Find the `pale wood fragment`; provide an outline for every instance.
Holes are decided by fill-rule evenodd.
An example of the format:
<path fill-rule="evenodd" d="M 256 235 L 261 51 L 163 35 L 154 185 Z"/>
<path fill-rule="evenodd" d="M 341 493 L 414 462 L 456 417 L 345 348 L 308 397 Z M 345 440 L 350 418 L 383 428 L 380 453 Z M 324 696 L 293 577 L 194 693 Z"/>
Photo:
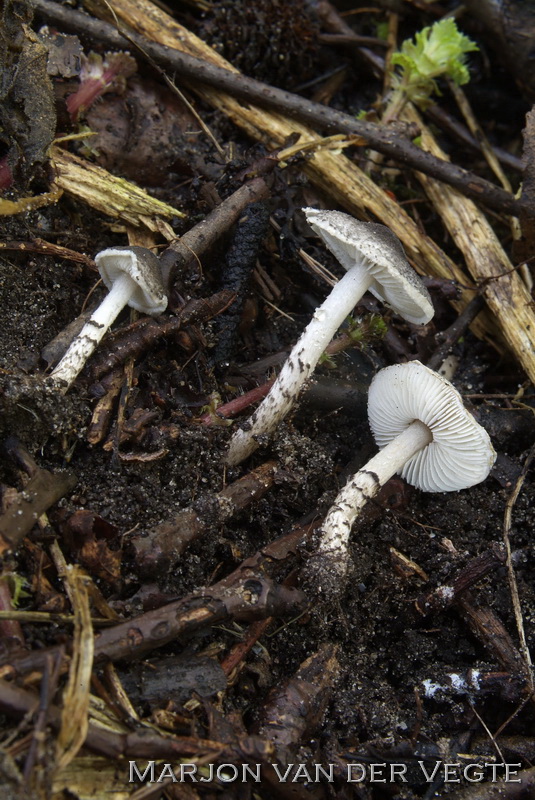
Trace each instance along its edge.
<path fill-rule="evenodd" d="M 125 179 L 113 175 L 101 167 L 58 147 L 54 146 L 50 151 L 50 160 L 54 173 L 54 185 L 76 197 L 102 213 L 112 217 L 120 218 L 132 226 L 138 227 L 141 223 L 154 232 L 159 232 L 159 218 L 168 219 L 185 216 L 183 212 L 153 197 L 136 185 Z"/>
<path fill-rule="evenodd" d="M 483 295 L 500 326 L 504 339 L 517 358 L 531 381 L 535 381 L 535 313 L 529 292 L 507 256 L 486 217 L 474 202 L 461 194 L 455 189 L 418 172 L 417 176 L 441 217 L 453 240 L 462 253 L 471 275 L 477 284 L 484 282 Z M 402 114 L 402 119 L 419 124 L 422 132 L 422 147 L 440 158 L 447 158 L 414 107 L 408 104 Z"/>

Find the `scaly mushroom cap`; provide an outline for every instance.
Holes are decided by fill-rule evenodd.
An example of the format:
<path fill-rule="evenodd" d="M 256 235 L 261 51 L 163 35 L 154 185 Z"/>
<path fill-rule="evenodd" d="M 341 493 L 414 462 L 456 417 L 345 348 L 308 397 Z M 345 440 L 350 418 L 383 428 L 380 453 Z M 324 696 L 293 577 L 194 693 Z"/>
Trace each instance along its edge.
<path fill-rule="evenodd" d="M 428 291 L 419 277 L 408 262 L 402 244 L 389 228 L 381 224 L 361 222 L 340 211 L 323 211 L 311 208 L 304 208 L 306 219 L 313 229 L 323 240 L 329 249 L 347 271 L 361 262 L 374 279 L 369 289 L 378 299 L 387 303 L 407 321 L 417 324 L 427 323 L 433 316 L 434 310 Z"/>
<path fill-rule="evenodd" d="M 419 420 L 429 427 L 434 439 L 405 463 L 401 474 L 409 483 L 425 491 L 454 491 L 470 487 L 483 481 L 488 475 L 497 457 L 487 433 L 464 407 L 461 396 L 449 381 L 417 361 L 387 367 L 377 373 L 371 384 L 368 397 L 369 423 L 378 446 L 382 449 L 415 420 Z"/>
<path fill-rule="evenodd" d="M 110 290 L 114 282 L 121 274 L 126 273 L 138 286 L 127 304 L 143 314 L 157 315 L 163 312 L 167 306 L 167 298 L 164 290 L 158 258 L 149 250 L 140 246 L 109 248 L 98 253 L 94 258 L 105 286 Z"/>

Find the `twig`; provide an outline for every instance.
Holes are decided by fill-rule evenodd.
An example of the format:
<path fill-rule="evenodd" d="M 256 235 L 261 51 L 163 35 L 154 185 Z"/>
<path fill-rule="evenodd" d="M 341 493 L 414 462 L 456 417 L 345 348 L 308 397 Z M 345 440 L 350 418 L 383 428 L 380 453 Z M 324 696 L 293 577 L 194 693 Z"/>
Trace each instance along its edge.
<path fill-rule="evenodd" d="M 51 243 L 37 237 L 29 241 L 0 241 L 0 250 L 27 252 L 32 252 L 64 259 L 84 264 L 87 267 L 94 272 L 98 271 L 94 262 L 88 255 L 62 246 Z"/>
<path fill-rule="evenodd" d="M 438 104 L 434 104 L 425 110 L 425 115 L 438 126 L 462 143 L 481 153 L 481 145 L 459 121 Z M 493 150 L 500 162 L 508 168 L 513 170 L 519 173 L 523 173 L 523 167 L 522 160 L 516 156 L 500 147 L 493 145 Z"/>
<path fill-rule="evenodd" d="M 477 638 L 486 648 L 489 653 L 508 671 L 513 675 L 526 674 L 523 660 L 511 637 L 500 620 L 491 608 L 477 605 L 469 592 L 465 592 L 456 602 L 456 606 L 460 614 Z"/>
<path fill-rule="evenodd" d="M 25 641 L 20 622 L 11 614 L 17 614 L 13 609 L 10 587 L 8 583 L 9 575 L 4 572 L 0 577 L 0 641 L 3 650 L 21 648 L 25 646 Z"/>
<path fill-rule="evenodd" d="M 235 295 L 230 290 L 223 290 L 208 298 L 190 300 L 176 316 L 170 318 L 166 317 L 161 319 L 143 318 L 123 329 L 114 336 L 106 350 L 102 349 L 98 356 L 92 360 L 90 370 L 91 378 L 95 381 L 125 363 L 128 359 L 137 357 L 143 352 L 163 338 L 171 336 L 186 326 L 206 321 L 220 313 L 231 303 Z"/>
<path fill-rule="evenodd" d="M 521 605 L 516 578 L 512 562 L 510 539 L 512 520 L 512 511 L 522 488 L 535 453 L 535 445 L 533 445 L 526 459 L 519 477 L 507 501 L 504 514 L 503 535 L 506 551 L 506 562 L 516 624 L 520 642 L 520 648 L 525 661 L 526 671 L 532 694 L 535 690 L 533 671 L 533 665 L 525 634 Z"/>
<path fill-rule="evenodd" d="M 385 50 L 389 45 L 385 40 L 373 37 L 361 36 L 354 33 L 346 33 L 336 34 L 322 33 L 318 38 L 321 43 L 336 46 L 340 44 L 348 44 L 352 46 L 359 45 L 359 46 L 378 47 Z"/>
<path fill-rule="evenodd" d="M 355 119 L 351 116 L 252 79 L 207 63 L 202 60 L 152 42 L 137 34 L 129 33 L 126 39 L 152 58 L 156 63 L 180 74 L 184 77 L 222 90 L 241 100 L 274 110 L 329 132 L 341 132 L 358 136 L 366 140 L 370 146 L 397 161 L 456 187 L 462 192 L 499 210 L 517 214 L 523 204 L 509 193 L 472 173 L 424 151 L 405 138 L 388 129 L 375 124 Z M 46 0 L 35 0 L 35 6 L 46 19 L 82 34 L 89 34 L 108 47 L 125 48 L 125 37 L 109 24 L 93 19 L 87 15 Z"/>
<path fill-rule="evenodd" d="M 221 663 L 221 667 L 224 673 L 228 676 L 232 676 L 232 674 L 237 667 L 245 658 L 247 654 L 265 632 L 273 620 L 270 616 L 269 618 L 252 623 L 247 630 L 243 639 L 232 647 L 230 651 Z"/>
<path fill-rule="evenodd" d="M 211 753 L 214 757 L 225 749 L 222 743 L 190 737 L 165 737 L 143 725 L 133 731 L 126 728 L 118 733 L 101 725 L 90 722 L 84 744 L 89 748 L 110 758 L 126 757 L 137 758 L 150 757 L 151 753 L 160 758 L 198 755 L 200 753 Z M 0 707 L 5 713 L 18 717 L 33 713 L 38 705 L 38 698 L 33 692 L 20 688 L 13 683 L 0 679 Z M 48 722 L 57 730 L 61 724 L 61 709 L 51 704 L 48 708 Z"/>
<path fill-rule="evenodd" d="M 244 563 L 227 578 L 201 591 L 101 631 L 95 642 L 95 662 L 138 658 L 186 634 L 192 635 L 195 631 L 231 620 L 250 622 L 270 616 L 283 616 L 294 614 L 305 606 L 306 600 L 302 592 L 280 586 L 248 565 L 254 558 Z M 58 647 L 53 647 L 12 660 L 10 666 L 18 675 L 43 668 L 44 660 L 48 653 L 56 654 Z"/>
<path fill-rule="evenodd" d="M 430 369 L 437 370 L 449 353 L 459 338 L 464 335 L 471 324 L 485 306 L 482 296 L 478 293 L 465 307 L 454 322 L 444 331 L 440 334 L 443 340 L 439 346 L 430 357 L 426 363 Z"/>
<path fill-rule="evenodd" d="M 138 534 L 131 540 L 130 545 L 134 552 L 136 566 L 141 575 L 153 575 L 171 570 L 189 544 L 216 526 L 220 525 L 265 495 L 273 484 L 276 472 L 276 462 L 267 462 L 228 486 L 217 494 L 201 501 L 205 514 L 197 508 L 189 508 L 144 534 Z"/>
<path fill-rule="evenodd" d="M 32 786 L 31 781 L 33 769 L 38 756 L 43 754 L 49 710 L 52 698 L 56 690 L 62 658 L 60 653 L 54 662 L 51 656 L 46 661 L 41 683 L 38 713 L 32 734 L 32 739 L 24 767 L 24 782 L 28 790 L 36 790 L 38 786 Z"/>
<path fill-rule="evenodd" d="M 492 546 L 488 550 L 470 560 L 468 564 L 463 568 L 455 578 L 442 585 L 430 593 L 417 599 L 416 608 L 421 614 L 426 615 L 444 610 L 459 600 L 462 594 L 472 587 L 480 580 L 496 568 L 504 564 L 504 553 L 498 546 Z"/>
<path fill-rule="evenodd" d="M 218 419 L 228 419 L 234 417 L 253 404 L 264 398 L 273 384 L 275 379 L 270 379 L 262 384 L 236 397 L 232 400 L 216 408 L 213 412 L 209 412 L 200 417 L 199 421 L 202 425 L 211 426 L 218 424 Z"/>
<path fill-rule="evenodd" d="M 212 246 L 240 217 L 247 205 L 264 200 L 269 196 L 269 189 L 265 181 L 260 177 L 255 177 L 243 185 L 212 211 L 205 218 L 168 247 L 160 256 L 160 261 L 164 282 L 169 288 L 174 284 L 175 276 L 180 269 L 193 258 L 198 258 Z"/>
<path fill-rule="evenodd" d="M 35 611 L 13 610 L 2 610 L 0 613 L 0 620 L 15 620 L 22 623 L 50 623 L 55 625 L 69 623 L 74 623 L 75 619 L 74 615 L 53 612 Z M 92 617 L 91 621 L 93 625 L 105 625 L 109 626 L 116 623 L 111 619 L 103 617 Z"/>

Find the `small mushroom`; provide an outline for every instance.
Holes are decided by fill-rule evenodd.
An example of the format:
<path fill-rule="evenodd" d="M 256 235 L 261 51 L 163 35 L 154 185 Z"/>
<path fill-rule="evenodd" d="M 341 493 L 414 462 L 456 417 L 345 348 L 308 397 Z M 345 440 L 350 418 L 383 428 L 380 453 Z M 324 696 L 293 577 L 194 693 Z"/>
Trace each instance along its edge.
<path fill-rule="evenodd" d="M 97 254 L 95 260 L 104 284 L 110 291 L 73 341 L 65 354 L 52 372 L 50 378 L 63 393 L 67 391 L 123 308 L 128 305 L 142 313 L 156 315 L 161 313 L 167 308 L 167 298 L 164 291 L 158 258 L 148 249 L 140 246 L 109 248 Z"/>
<path fill-rule="evenodd" d="M 322 525 L 318 550 L 310 561 L 318 577 L 315 583 L 324 583 L 328 591 L 341 581 L 347 571 L 349 534 L 356 518 L 364 506 L 395 473 L 399 473 L 407 482 L 424 491 L 433 492 L 457 491 L 478 484 L 488 476 L 496 458 L 489 436 L 464 407 L 461 396 L 449 381 L 417 361 L 383 368 L 374 378 L 369 389 L 368 402 L 369 425 L 381 451 L 352 477 L 337 496 Z"/>
<path fill-rule="evenodd" d="M 312 319 L 290 354 L 268 395 L 246 424 L 246 430 L 237 430 L 231 441 L 227 459 L 227 464 L 236 465 L 246 458 L 258 447 L 255 437 L 271 433 L 294 405 L 302 387 L 313 371 L 319 359 L 341 324 L 368 289 L 377 297 L 388 304 L 409 322 L 422 325 L 432 318 L 434 311 L 429 294 L 421 280 L 409 264 L 399 239 L 386 227 L 380 224 L 361 222 L 342 212 L 305 208 L 306 219 L 347 271 L 343 277 L 334 287 L 322 305 L 316 309 Z"/>

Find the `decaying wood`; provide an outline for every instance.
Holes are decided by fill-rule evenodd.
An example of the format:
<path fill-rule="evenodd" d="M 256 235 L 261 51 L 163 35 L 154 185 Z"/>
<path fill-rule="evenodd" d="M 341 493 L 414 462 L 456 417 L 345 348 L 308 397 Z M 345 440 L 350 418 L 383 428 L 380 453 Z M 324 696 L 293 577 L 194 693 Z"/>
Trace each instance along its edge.
<path fill-rule="evenodd" d="M 55 185 L 86 203 L 103 214 L 121 219 L 136 227 L 142 224 L 154 231 L 160 230 L 156 220 L 159 217 L 165 220 L 185 216 L 183 212 L 151 196 L 141 188 L 123 178 L 116 177 L 103 168 L 54 145 L 50 151 L 50 156 Z"/>
<path fill-rule="evenodd" d="M 472 559 L 459 573 L 456 577 L 429 593 L 418 598 L 416 602 L 416 609 L 424 615 L 436 613 L 452 606 L 461 597 L 462 593 L 468 590 L 484 577 L 499 566 L 503 566 L 505 559 L 505 554 L 500 546 L 495 546 Z"/>
<path fill-rule="evenodd" d="M 27 241 L 11 241 L 9 240 L 0 242 L 0 250 L 24 252 L 31 252 L 68 260 L 83 264 L 87 268 L 96 273 L 97 269 L 93 259 L 85 254 L 57 244 L 46 241 L 38 237 Z"/>
<path fill-rule="evenodd" d="M 57 743 L 56 764 L 58 769 L 62 769 L 74 759 L 86 739 L 88 728 L 89 697 L 93 664 L 94 642 L 87 585 L 89 581 L 78 566 L 66 565 L 61 576 L 68 589 L 68 593 L 74 612 L 73 654 L 70 662 L 68 681 L 63 694 L 63 705 Z"/>
<path fill-rule="evenodd" d="M 117 367 L 106 374 L 101 383 L 105 393 L 97 402 L 93 410 L 91 421 L 88 427 L 86 435 L 86 439 L 89 444 L 95 445 L 102 441 L 106 434 L 111 421 L 116 400 L 120 393 L 122 385 L 124 381 L 124 372 L 121 367 Z"/>
<path fill-rule="evenodd" d="M 264 706 L 258 732 L 272 741 L 278 751 L 294 749 L 313 735 L 335 687 L 339 672 L 339 664 L 337 656 L 337 647 L 326 642 L 319 650 L 304 661 L 293 676 L 280 686 L 275 687 L 268 697 Z"/>
<path fill-rule="evenodd" d="M 172 286 L 176 274 L 180 272 L 181 267 L 194 258 L 199 258 L 235 223 L 247 205 L 266 199 L 269 195 L 269 189 L 267 183 L 260 177 L 256 177 L 247 182 L 222 202 L 202 220 L 177 240 L 172 242 L 166 250 L 161 253 L 160 260 L 164 282 L 167 286 Z"/>
<path fill-rule="evenodd" d="M 248 566 L 242 565 L 228 577 L 209 588 L 101 631 L 96 638 L 94 656 L 96 663 L 111 660 L 140 658 L 155 649 L 195 631 L 231 620 L 250 622 L 270 616 L 282 616 L 299 613 L 307 603 L 302 592 L 279 585 Z M 13 672 L 20 674 L 43 669 L 44 661 L 50 654 L 56 655 L 58 648 L 54 647 L 32 653 L 12 661 L 9 666 Z"/>
<path fill-rule="evenodd" d="M 129 757 L 134 758 L 150 757 L 157 758 L 174 758 L 203 754 L 215 757 L 225 748 L 221 743 L 194 737 L 165 737 L 145 726 L 141 726 L 133 731 L 124 725 L 117 725 L 115 730 L 90 721 L 84 743 L 88 748 L 109 758 Z M 0 678 L 0 708 L 7 714 L 19 717 L 34 713 L 38 704 L 38 696 L 29 690 L 21 688 L 12 683 Z M 61 710 L 52 704 L 48 709 L 48 723 L 58 730 L 61 724 Z"/>
<path fill-rule="evenodd" d="M 337 656 L 337 647 L 326 643 L 300 665 L 294 676 L 272 690 L 267 699 L 262 712 L 262 720 L 259 726 L 258 734 L 272 743 L 275 751 L 274 759 L 284 771 L 289 765 L 300 761 L 299 749 L 303 742 L 311 741 L 320 724 L 328 703 L 335 689 L 340 668 Z M 266 765 L 263 776 L 277 796 L 292 798 L 291 787 L 286 787 L 272 768 Z M 327 796 L 324 786 L 313 784 L 310 788 L 311 796 L 316 800 Z"/>
<path fill-rule="evenodd" d="M 488 607 L 477 603 L 468 591 L 456 603 L 457 609 L 474 634 L 492 656 L 508 671 L 514 675 L 524 675 L 526 667 L 522 657 L 505 627 L 494 611 Z"/>
<path fill-rule="evenodd" d="M 531 380 L 535 382 L 535 314 L 529 293 L 524 283 L 515 270 L 487 219 L 473 201 L 463 196 L 456 190 L 418 172 L 418 177 L 429 197 L 441 215 L 445 225 L 464 257 L 472 278 L 479 284 L 486 302 L 500 326 L 501 334 Z M 441 157 L 446 157 L 414 108 L 408 104 L 401 115 L 406 120 L 417 123 L 421 127 L 422 147 Z"/>
<path fill-rule="evenodd" d="M 526 663 L 505 627 L 493 609 L 476 601 L 469 590 L 476 582 L 498 566 L 503 565 L 505 556 L 502 549 L 497 546 L 472 559 L 450 583 L 442 586 L 432 592 L 422 596 L 416 602 L 416 607 L 419 612 L 426 615 L 437 613 L 449 607 L 455 608 L 465 623 L 491 656 L 505 669 L 513 681 L 523 688 L 525 692 L 529 692 L 530 678 Z M 415 575 L 428 578 L 415 563 L 404 576 Z"/>
<path fill-rule="evenodd" d="M 187 326 L 204 322 L 222 312 L 232 301 L 235 295 L 230 290 L 223 290 L 208 298 L 191 299 L 175 316 L 158 319 L 146 318 L 141 319 L 123 329 L 112 337 L 107 347 L 101 349 L 97 357 L 91 361 L 90 373 L 93 380 L 97 380 L 108 373 L 125 363 L 128 359 L 136 357 L 162 339 L 173 335 Z"/>
<path fill-rule="evenodd" d="M 265 495 L 274 483 L 277 467 L 276 462 L 271 461 L 264 464 L 239 479 L 211 498 L 205 498 L 193 508 L 185 509 L 171 519 L 142 534 L 137 534 L 130 540 L 130 545 L 133 550 L 136 566 L 141 575 L 155 575 L 165 573 L 171 570 L 190 543 L 217 527 Z"/>
<path fill-rule="evenodd" d="M 4 513 L 0 517 L 0 554 L 17 549 L 22 540 L 32 529 L 40 516 L 73 488 L 77 482 L 77 478 L 72 472 L 52 473 L 46 470 L 39 469 L 16 497 Z"/>

